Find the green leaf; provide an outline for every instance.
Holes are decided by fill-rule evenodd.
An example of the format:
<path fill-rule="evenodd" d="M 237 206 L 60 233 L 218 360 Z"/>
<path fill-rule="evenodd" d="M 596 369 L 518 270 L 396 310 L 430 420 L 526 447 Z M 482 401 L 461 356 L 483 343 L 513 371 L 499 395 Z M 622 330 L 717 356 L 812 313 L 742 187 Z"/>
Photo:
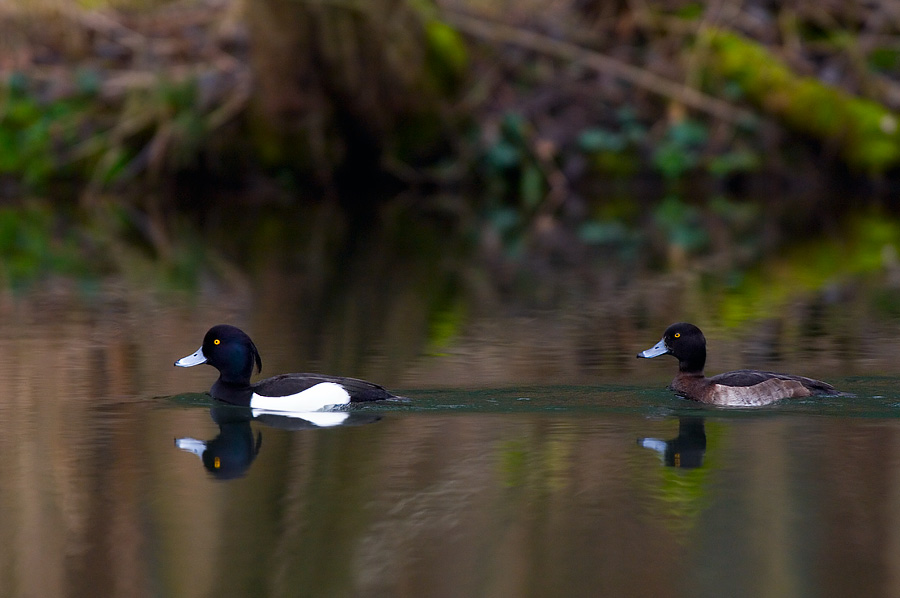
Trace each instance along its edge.
<path fill-rule="evenodd" d="M 594 245 L 617 244 L 627 240 L 628 235 L 628 231 L 622 223 L 614 221 L 607 221 L 603 222 L 593 221 L 588 221 L 581 225 L 578 231 L 578 236 L 581 241 L 587 244 Z"/>
<path fill-rule="evenodd" d="M 506 139 L 510 142 L 519 145 L 523 144 L 525 139 L 526 121 L 521 115 L 513 112 L 509 112 L 504 115 L 501 124 L 501 132 Z"/>
<path fill-rule="evenodd" d="M 697 164 L 697 158 L 694 152 L 688 151 L 679 145 L 670 143 L 666 143 L 657 148 L 653 156 L 653 164 L 666 178 L 673 179 L 677 179 L 692 169 Z"/>
<path fill-rule="evenodd" d="M 708 168 L 710 173 L 719 176 L 726 176 L 738 172 L 752 172 L 757 170 L 760 165 L 760 158 L 756 153 L 748 150 L 735 150 L 715 157 L 711 159 Z"/>
<path fill-rule="evenodd" d="M 521 160 L 521 153 L 519 149 L 506 141 L 500 141 L 488 149 L 486 157 L 486 161 L 489 167 L 495 170 L 500 171 L 511 169 L 517 166 Z"/>
<path fill-rule="evenodd" d="M 708 138 L 708 131 L 706 126 L 702 123 L 690 119 L 686 119 L 671 126 L 666 136 L 674 143 L 686 148 L 701 146 L 705 144 Z"/>
<path fill-rule="evenodd" d="M 544 195 L 544 178 L 542 173 L 536 165 L 528 164 L 523 171 L 520 181 L 520 193 L 523 205 L 529 209 L 534 209 L 541 201 Z"/>
<path fill-rule="evenodd" d="M 600 128 L 592 128 L 584 131 L 579 135 L 578 142 L 580 148 L 586 152 L 593 152 L 608 151 L 617 153 L 622 151 L 626 148 L 627 144 L 625 137 L 621 134 Z"/>

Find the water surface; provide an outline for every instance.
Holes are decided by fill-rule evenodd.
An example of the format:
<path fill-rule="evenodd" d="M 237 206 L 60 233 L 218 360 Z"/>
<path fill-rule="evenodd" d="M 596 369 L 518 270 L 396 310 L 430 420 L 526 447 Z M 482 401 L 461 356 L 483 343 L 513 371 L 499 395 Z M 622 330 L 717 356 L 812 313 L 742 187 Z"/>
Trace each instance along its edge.
<path fill-rule="evenodd" d="M 130 291 L 115 287 L 84 296 L 48 285 L 21 296 L 0 295 L 0 431 L 0 596 L 351 596 L 368 597 L 747 596 L 894 596 L 900 594 L 900 324 L 889 277 L 789 297 L 781 310 L 740 328 L 714 316 L 715 294 L 690 274 L 624 280 L 628 265 L 588 262 L 526 278 L 499 268 L 472 267 L 438 234 L 411 246 L 409 226 L 393 237 L 356 241 L 363 250 L 328 261 L 329 232 L 316 236 L 321 217 L 308 226 L 291 244 L 285 235 L 253 235 L 258 245 L 240 247 L 249 276 L 234 284 L 206 280 L 191 293 Z M 263 375 L 312 370 L 371 379 L 411 399 L 352 409 L 343 422 L 262 417 L 213 403 L 206 393 L 216 375 L 210 367 L 174 368 L 173 361 L 196 350 L 209 326 L 225 322 L 247 329 L 262 353 Z M 754 410 L 705 409 L 664 390 L 677 366 L 670 357 L 637 361 L 634 354 L 655 344 L 669 323 L 688 319 L 699 323 L 709 335 L 709 373 L 755 366 L 824 378 L 852 396 L 797 400 Z"/>
<path fill-rule="evenodd" d="M 318 429 L 287 418 L 250 419 L 243 410 L 217 405 L 203 392 L 214 376 L 213 369 L 174 370 L 170 361 L 186 352 L 179 326 L 162 327 L 146 338 L 166 339 L 162 346 L 136 341 L 142 328 L 83 328 L 75 321 L 78 339 L 38 334 L 7 345 L 7 398 L 0 405 L 0 506 L 0 591 L 1 595 L 232 596 L 798 596 L 895 595 L 900 581 L 900 378 L 861 376 L 833 381 L 857 396 L 802 400 L 749 411 L 704 408 L 672 396 L 658 384 L 508 385 L 501 388 L 400 389 L 411 401 L 351 409 L 346 424 Z M 176 446 L 175 439 L 203 440 L 218 458 L 204 460 Z M 51 357 L 39 364 L 22 346 Z M 175 387 L 183 392 L 157 395 L 150 389 Z"/>

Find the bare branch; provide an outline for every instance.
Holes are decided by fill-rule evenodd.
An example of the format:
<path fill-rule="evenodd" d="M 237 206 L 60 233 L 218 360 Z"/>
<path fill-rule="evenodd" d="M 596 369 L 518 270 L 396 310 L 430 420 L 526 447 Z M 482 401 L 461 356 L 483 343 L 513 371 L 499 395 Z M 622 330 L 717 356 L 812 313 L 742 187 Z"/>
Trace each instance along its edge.
<path fill-rule="evenodd" d="M 608 74 L 658 95 L 680 102 L 686 106 L 709 114 L 722 120 L 734 123 L 747 121 L 756 118 L 754 114 L 677 82 L 665 78 L 648 71 L 614 59 L 595 51 L 531 31 L 454 12 L 444 12 L 444 16 L 449 23 L 468 35 L 493 42 L 510 44 L 556 58 L 572 62 L 602 73 Z"/>

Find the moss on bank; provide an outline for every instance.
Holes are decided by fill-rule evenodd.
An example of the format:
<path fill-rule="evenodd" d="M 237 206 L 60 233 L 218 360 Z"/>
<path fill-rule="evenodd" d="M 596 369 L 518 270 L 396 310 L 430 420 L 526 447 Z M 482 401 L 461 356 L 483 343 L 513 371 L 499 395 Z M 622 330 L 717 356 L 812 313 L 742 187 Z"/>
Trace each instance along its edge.
<path fill-rule="evenodd" d="M 851 166 L 868 175 L 882 174 L 900 164 L 900 127 L 897 115 L 877 102 L 855 96 L 841 89 L 827 85 L 815 78 L 800 76 L 769 50 L 760 44 L 735 33 L 717 29 L 707 29 L 700 34 L 698 42 L 709 46 L 708 64 L 712 73 L 721 78 L 737 83 L 743 93 L 766 113 L 779 119 L 792 128 L 836 148 Z"/>

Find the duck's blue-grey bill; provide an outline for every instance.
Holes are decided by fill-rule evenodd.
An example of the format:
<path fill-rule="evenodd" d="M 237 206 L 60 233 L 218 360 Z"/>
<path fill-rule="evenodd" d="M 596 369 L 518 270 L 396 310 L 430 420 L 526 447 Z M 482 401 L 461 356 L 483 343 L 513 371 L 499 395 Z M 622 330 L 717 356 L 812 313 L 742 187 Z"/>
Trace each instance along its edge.
<path fill-rule="evenodd" d="M 666 354 L 669 352 L 668 348 L 666 347 L 664 339 L 662 339 L 655 345 L 651 348 L 641 352 L 637 354 L 637 358 L 651 358 Z"/>
<path fill-rule="evenodd" d="M 203 352 L 202 347 L 194 353 L 188 356 L 181 358 L 173 364 L 178 367 L 189 367 L 206 363 L 207 359 Z"/>
<path fill-rule="evenodd" d="M 175 446 L 184 451 L 192 453 L 202 458 L 202 456 L 206 449 L 207 443 L 203 441 L 188 437 L 183 438 L 179 438 L 175 440 Z"/>
<path fill-rule="evenodd" d="M 662 455 L 664 455 L 667 448 L 667 444 L 665 440 L 653 438 L 638 438 L 638 445 L 646 448 L 651 449 Z"/>

